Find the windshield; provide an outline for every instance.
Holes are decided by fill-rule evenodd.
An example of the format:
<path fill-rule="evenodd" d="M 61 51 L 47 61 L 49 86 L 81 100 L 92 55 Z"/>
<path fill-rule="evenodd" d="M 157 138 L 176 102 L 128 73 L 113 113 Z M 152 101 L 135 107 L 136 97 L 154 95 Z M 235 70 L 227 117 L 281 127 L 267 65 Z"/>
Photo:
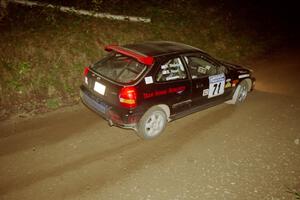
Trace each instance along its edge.
<path fill-rule="evenodd" d="M 107 57 L 95 64 L 94 63 L 93 69 L 98 73 L 108 78 L 117 82 L 124 83 L 129 83 L 137 79 L 143 72 L 146 68 L 146 66 L 145 65 L 140 63 L 134 59 L 130 57 L 125 56 L 121 54 L 112 53 L 107 56 Z"/>

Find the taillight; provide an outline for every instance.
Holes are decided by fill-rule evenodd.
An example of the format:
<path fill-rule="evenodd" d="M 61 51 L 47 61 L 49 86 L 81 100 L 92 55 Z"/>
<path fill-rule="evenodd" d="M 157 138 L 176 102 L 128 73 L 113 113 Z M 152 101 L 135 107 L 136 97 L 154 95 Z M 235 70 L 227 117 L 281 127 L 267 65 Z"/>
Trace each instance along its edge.
<path fill-rule="evenodd" d="M 89 71 L 89 67 L 85 67 L 84 70 L 84 74 L 83 72 L 84 78 L 84 82 L 87 86 L 88 84 L 88 80 L 87 76 Z"/>
<path fill-rule="evenodd" d="M 89 71 L 89 67 L 86 67 L 85 66 L 84 71 L 83 75 L 86 76 L 87 76 L 87 75 Z"/>
<path fill-rule="evenodd" d="M 135 87 L 134 86 L 130 86 L 128 87 L 124 87 L 121 89 L 119 94 L 119 98 L 121 105 L 127 108 L 132 108 L 136 107 L 137 103 L 137 92 Z"/>

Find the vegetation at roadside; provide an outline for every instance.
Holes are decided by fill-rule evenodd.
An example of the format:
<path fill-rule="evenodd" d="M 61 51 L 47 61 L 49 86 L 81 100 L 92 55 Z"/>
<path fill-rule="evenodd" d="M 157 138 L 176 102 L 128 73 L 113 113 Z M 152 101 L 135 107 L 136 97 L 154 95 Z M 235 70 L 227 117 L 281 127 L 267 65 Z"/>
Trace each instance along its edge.
<path fill-rule="evenodd" d="M 131 13 L 129 8 L 127 13 L 151 17 L 153 23 L 149 24 L 117 21 L 80 16 L 64 13 L 52 9 L 24 7 L 10 4 L 8 14 L 0 23 L 0 118 L 10 113 L 41 112 L 57 108 L 64 105 L 71 105 L 79 102 L 79 87 L 81 83 L 83 68 L 101 58 L 105 54 L 103 47 L 108 44 L 123 44 L 151 40 L 167 40 L 181 42 L 198 47 L 220 58 L 235 61 L 248 58 L 263 53 L 270 44 L 257 32 L 236 24 L 234 19 L 228 14 L 220 12 L 219 8 L 209 7 L 184 7 L 162 7 L 149 6 L 142 10 L 136 10 Z"/>
<path fill-rule="evenodd" d="M 297 191 L 290 188 L 287 188 L 287 193 L 288 193 L 292 194 L 295 200 L 300 200 L 300 191 Z"/>

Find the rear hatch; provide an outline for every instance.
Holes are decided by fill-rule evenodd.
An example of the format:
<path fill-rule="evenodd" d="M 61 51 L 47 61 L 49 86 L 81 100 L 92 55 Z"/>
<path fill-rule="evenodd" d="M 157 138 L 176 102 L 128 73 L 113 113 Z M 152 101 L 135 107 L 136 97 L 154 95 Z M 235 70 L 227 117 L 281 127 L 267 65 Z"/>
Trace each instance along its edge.
<path fill-rule="evenodd" d="M 146 65 L 129 56 L 113 51 L 105 57 L 105 58 L 91 66 L 85 70 L 84 85 L 88 88 L 89 92 L 93 94 L 94 98 L 96 97 L 98 102 L 101 101 L 105 104 L 104 105 L 120 107 L 120 93 L 123 88 L 127 87 L 136 83 L 147 69 Z"/>

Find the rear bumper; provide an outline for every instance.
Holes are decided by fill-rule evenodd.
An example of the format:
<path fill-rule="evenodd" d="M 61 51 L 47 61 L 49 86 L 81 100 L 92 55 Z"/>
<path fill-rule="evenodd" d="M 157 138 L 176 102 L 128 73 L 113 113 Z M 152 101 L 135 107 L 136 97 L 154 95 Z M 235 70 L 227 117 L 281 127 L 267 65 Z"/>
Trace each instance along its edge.
<path fill-rule="evenodd" d="M 80 89 L 80 96 L 83 103 L 89 108 L 94 111 L 107 121 L 108 121 L 109 125 L 119 126 L 117 127 L 132 129 L 136 130 L 136 127 L 140 117 L 131 113 L 130 114 L 128 110 L 122 109 L 118 109 L 108 104 L 90 92 L 85 86 L 81 86 Z"/>

